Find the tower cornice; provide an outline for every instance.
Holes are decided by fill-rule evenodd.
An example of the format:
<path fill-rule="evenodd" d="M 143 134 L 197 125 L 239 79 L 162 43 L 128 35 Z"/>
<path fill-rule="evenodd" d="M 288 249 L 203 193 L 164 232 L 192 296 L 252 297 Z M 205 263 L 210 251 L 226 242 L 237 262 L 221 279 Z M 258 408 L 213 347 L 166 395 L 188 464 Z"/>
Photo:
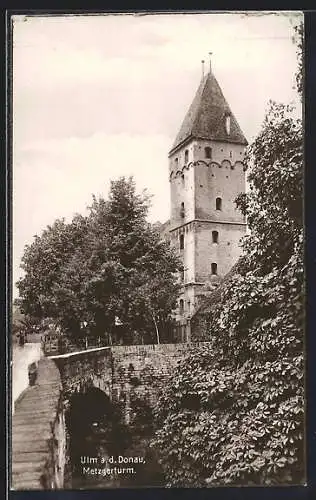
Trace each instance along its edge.
<path fill-rule="evenodd" d="M 174 147 L 169 151 L 168 155 L 169 159 L 172 156 L 183 147 L 190 142 L 194 140 L 200 141 L 211 141 L 215 143 L 223 143 L 234 144 L 244 146 L 246 147 L 248 144 L 248 142 L 246 143 L 242 141 L 236 140 L 229 138 L 215 139 L 209 136 L 195 136 L 191 135 L 188 137 L 183 141 L 175 147 Z"/>
<path fill-rule="evenodd" d="M 193 219 L 185 223 L 179 225 L 169 230 L 170 233 L 175 231 L 181 228 L 189 225 L 193 223 L 201 223 L 218 224 L 222 224 L 240 226 L 247 226 L 247 222 L 237 222 L 220 220 L 208 219 L 202 219 L 196 218 L 198 219 Z"/>

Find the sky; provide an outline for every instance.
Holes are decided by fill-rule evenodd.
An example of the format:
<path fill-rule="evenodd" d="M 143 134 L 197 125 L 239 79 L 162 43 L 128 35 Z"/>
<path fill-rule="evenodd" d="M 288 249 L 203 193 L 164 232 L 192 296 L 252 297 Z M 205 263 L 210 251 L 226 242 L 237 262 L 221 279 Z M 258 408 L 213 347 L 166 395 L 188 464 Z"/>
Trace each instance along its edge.
<path fill-rule="evenodd" d="M 138 192 L 145 188 L 153 195 L 149 220 L 165 222 L 169 217 L 168 153 L 201 79 L 201 59 L 208 66 L 209 55 L 212 51 L 212 69 L 232 110 L 249 142 L 254 138 L 260 129 L 269 98 L 285 104 L 298 98 L 293 88 L 297 61 L 295 47 L 292 41 L 293 26 L 302 20 L 302 14 L 296 12 L 262 13 L 213 13 L 187 14 L 46 16 L 14 16 L 13 25 L 13 284 L 23 274 L 19 267 L 25 244 L 32 243 L 33 237 L 58 218 L 65 217 L 68 221 L 76 213 L 84 213 L 94 194 L 107 197 L 110 180 L 122 175 L 134 175 Z"/>

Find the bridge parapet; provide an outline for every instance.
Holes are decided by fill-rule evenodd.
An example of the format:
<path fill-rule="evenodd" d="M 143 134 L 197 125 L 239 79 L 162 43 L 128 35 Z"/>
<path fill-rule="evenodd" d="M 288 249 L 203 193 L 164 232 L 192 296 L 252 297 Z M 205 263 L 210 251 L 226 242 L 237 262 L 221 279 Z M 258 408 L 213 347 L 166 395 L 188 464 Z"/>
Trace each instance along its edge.
<path fill-rule="evenodd" d="M 112 371 L 111 347 L 100 347 L 82 351 L 72 352 L 67 354 L 52 356 L 48 358 L 56 363 L 60 373 L 64 392 L 64 397 L 67 398 L 75 392 L 83 392 L 88 388 L 93 386 L 99 388 L 109 396 L 111 395 Z"/>

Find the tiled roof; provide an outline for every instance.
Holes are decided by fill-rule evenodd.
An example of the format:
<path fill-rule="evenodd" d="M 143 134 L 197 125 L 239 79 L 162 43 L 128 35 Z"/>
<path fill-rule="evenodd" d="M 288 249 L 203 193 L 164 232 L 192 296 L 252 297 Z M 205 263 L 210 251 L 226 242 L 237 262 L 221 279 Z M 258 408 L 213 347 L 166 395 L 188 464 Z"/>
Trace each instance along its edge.
<path fill-rule="evenodd" d="M 173 145 L 171 151 L 190 137 L 194 138 L 207 139 L 219 141 L 232 142 L 237 144 L 248 145 L 247 141 L 235 117 L 232 113 L 228 104 L 214 75 L 211 71 L 202 79 L 196 94 L 190 107 L 185 117 L 179 132 Z M 230 115 L 230 130 L 229 135 L 226 131 L 225 126 L 226 115 Z"/>

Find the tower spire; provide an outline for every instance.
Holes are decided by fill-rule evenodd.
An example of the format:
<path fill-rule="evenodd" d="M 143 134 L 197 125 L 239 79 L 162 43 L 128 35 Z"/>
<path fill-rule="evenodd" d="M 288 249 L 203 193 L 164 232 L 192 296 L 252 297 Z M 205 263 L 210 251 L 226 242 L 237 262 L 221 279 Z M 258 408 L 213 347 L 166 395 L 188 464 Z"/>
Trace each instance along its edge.
<path fill-rule="evenodd" d="M 205 61 L 203 60 L 201 61 L 202 65 L 202 80 L 204 77 L 204 65 Z"/>
<path fill-rule="evenodd" d="M 210 52 L 209 53 L 209 70 L 211 74 L 212 71 L 212 54 L 214 53 Z"/>
<path fill-rule="evenodd" d="M 230 108 L 215 77 L 213 73 L 209 74 L 208 69 L 204 68 L 204 60 L 202 65 L 203 75 L 194 98 L 186 114 L 169 154 L 186 140 L 190 138 L 202 138 L 206 140 L 221 141 L 228 141 L 237 144 L 246 145 L 247 142 L 235 118 L 231 112 Z M 228 135 L 225 126 L 225 121 L 223 117 L 230 114 L 230 131 Z M 208 73 L 208 77 L 204 74 L 204 70 Z"/>

